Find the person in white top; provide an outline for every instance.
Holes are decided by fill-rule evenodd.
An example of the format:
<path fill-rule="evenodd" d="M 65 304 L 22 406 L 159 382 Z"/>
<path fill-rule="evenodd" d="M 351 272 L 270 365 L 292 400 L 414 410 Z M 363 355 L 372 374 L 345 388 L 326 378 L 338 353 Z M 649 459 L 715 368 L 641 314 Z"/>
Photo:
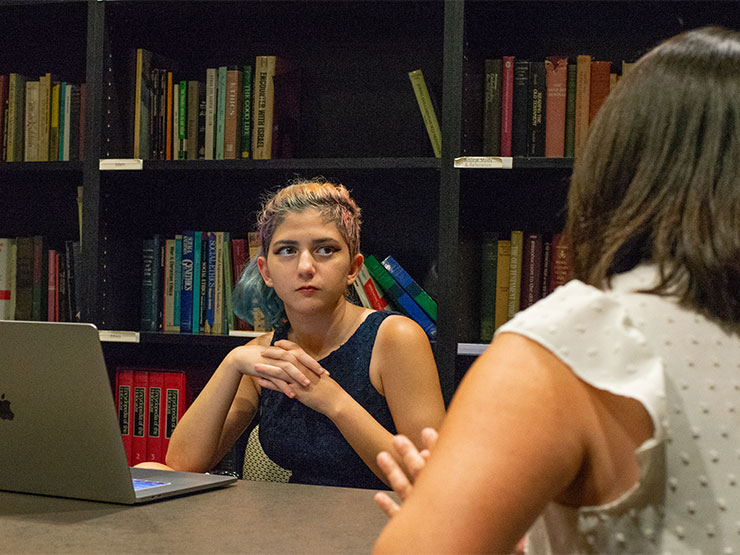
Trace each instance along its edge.
<path fill-rule="evenodd" d="M 574 164 L 565 234 L 571 249 L 575 279 L 501 327 L 485 353 L 473 364 L 455 395 L 437 440 L 434 431 L 425 431 L 429 449 L 420 453 L 404 437 L 396 437 L 394 447 L 405 466 L 406 474 L 386 452 L 377 459 L 404 503 L 400 508 L 384 493 L 375 498 L 391 518 L 375 545 L 375 553 L 511 552 L 525 533 L 528 553 L 740 553 L 740 33 L 720 28 L 701 28 L 668 39 L 641 58 L 610 94 L 592 124 L 587 143 Z"/>

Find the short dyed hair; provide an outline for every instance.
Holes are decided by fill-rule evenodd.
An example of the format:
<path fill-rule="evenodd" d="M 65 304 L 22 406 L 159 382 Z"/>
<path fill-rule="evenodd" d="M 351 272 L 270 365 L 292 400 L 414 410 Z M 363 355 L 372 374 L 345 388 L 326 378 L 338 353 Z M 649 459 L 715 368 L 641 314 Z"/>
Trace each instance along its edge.
<path fill-rule="evenodd" d="M 598 287 L 606 287 L 611 277 L 646 261 L 659 265 L 660 282 L 650 293 L 676 296 L 681 304 L 725 322 L 740 322 L 740 108 L 740 33 L 715 26 L 685 32 L 665 41 L 643 56 L 610 93 L 592 124 L 582 153 L 576 159 L 569 193 L 566 238 L 573 252 L 574 277 Z"/>
<path fill-rule="evenodd" d="M 360 252 L 361 210 L 343 185 L 329 182 L 322 177 L 307 179 L 297 179 L 292 181 L 285 187 L 265 196 L 257 221 L 257 229 L 260 239 L 260 256 L 268 256 L 270 243 L 276 230 L 288 214 L 301 212 L 311 209 L 317 209 L 325 223 L 334 223 L 348 246 L 350 259 Z M 272 288 L 266 285 L 260 273 L 256 257 L 250 261 L 235 287 L 232 300 L 234 313 L 250 323 L 254 323 L 254 309 L 258 307 L 265 314 L 265 324 L 272 329 L 286 319 L 284 304 Z"/>

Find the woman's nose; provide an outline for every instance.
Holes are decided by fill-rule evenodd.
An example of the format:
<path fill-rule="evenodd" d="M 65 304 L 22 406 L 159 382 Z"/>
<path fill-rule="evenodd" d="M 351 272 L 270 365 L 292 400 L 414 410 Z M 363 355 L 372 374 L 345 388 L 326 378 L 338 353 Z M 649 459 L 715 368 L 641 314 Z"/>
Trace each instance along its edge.
<path fill-rule="evenodd" d="M 309 250 L 305 250 L 300 253 L 298 264 L 298 270 L 300 274 L 308 274 L 313 275 L 314 271 L 314 260 L 312 254 Z"/>

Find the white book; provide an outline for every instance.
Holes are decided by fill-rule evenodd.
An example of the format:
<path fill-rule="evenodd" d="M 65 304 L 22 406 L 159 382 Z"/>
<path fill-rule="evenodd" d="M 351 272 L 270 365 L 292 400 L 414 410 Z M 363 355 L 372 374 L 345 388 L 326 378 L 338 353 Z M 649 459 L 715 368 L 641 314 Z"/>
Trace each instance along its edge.
<path fill-rule="evenodd" d="M 163 311 L 163 332 L 179 332 L 179 325 L 175 326 L 175 314 L 174 310 L 175 300 L 175 277 L 176 245 L 175 239 L 166 239 L 165 244 L 164 286 Z"/>
<path fill-rule="evenodd" d="M 205 126 L 205 136 L 204 140 L 205 148 L 205 160 L 211 160 L 215 159 L 215 126 L 216 104 L 217 74 L 217 68 L 207 68 L 206 73 L 206 103 Z"/>
<path fill-rule="evenodd" d="M 0 320 L 14 319 L 11 316 L 11 306 L 14 302 L 11 285 L 13 271 L 15 266 L 15 262 L 13 258 L 13 249 L 14 239 L 8 238 L 0 238 Z"/>

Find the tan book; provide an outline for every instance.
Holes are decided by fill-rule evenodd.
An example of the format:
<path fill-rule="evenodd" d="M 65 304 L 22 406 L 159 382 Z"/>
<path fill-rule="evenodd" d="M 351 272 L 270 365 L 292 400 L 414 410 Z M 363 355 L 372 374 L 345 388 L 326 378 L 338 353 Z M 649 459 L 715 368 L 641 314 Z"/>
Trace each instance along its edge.
<path fill-rule="evenodd" d="M 496 285 L 495 318 L 495 327 L 496 329 L 508 321 L 509 278 L 510 268 L 511 240 L 499 240 L 497 244 L 498 249 L 497 256 L 497 267 L 496 272 L 497 276 Z"/>
<path fill-rule="evenodd" d="M 240 158 L 241 154 L 241 113 L 242 103 L 243 71 L 236 69 L 228 69 L 226 73 L 226 94 L 224 128 L 224 159 L 233 159 Z"/>
<path fill-rule="evenodd" d="M 25 121 L 24 144 L 24 153 L 23 160 L 27 162 L 38 161 L 39 134 L 38 130 L 39 114 L 39 81 L 26 81 L 25 102 Z"/>
<path fill-rule="evenodd" d="M 37 159 L 40 161 L 50 161 L 50 133 L 51 101 L 51 89 L 52 85 L 50 72 L 40 77 L 39 84 L 38 98 L 39 106 L 38 129 L 38 146 Z"/>
<path fill-rule="evenodd" d="M 578 55 L 577 60 L 576 106 L 575 115 L 575 156 L 579 155 L 580 151 L 584 145 L 587 136 L 590 119 L 590 103 L 591 55 Z"/>
<path fill-rule="evenodd" d="M 593 121 L 601 106 L 608 96 L 610 89 L 610 82 L 611 62 L 607 61 L 597 61 L 595 60 L 591 62 L 590 88 L 589 97 L 589 122 Z"/>
<path fill-rule="evenodd" d="M 523 239 L 523 231 L 514 229 L 511 233 L 511 244 L 509 273 L 508 310 L 508 319 L 512 318 L 520 309 L 521 286 Z"/>

